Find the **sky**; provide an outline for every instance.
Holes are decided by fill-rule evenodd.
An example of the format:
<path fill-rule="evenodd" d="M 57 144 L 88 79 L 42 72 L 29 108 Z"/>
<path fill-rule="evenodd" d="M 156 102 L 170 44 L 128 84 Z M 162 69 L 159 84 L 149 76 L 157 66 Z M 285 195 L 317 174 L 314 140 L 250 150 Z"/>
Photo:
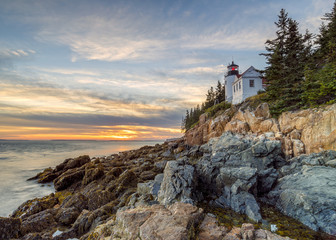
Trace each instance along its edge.
<path fill-rule="evenodd" d="M 274 38 L 276 29 L 274 24 L 281 8 L 286 9 L 290 17 L 298 21 L 302 32 L 308 28 L 312 33 L 317 33 L 324 13 L 330 12 L 335 0 L 239 0 L 235 1 L 221 0 L 94 0 L 0 0 L 0 139 L 45 140 L 55 139 L 94 140 L 141 140 L 164 139 L 181 136 L 181 120 L 186 110 L 205 101 L 205 95 L 210 86 L 216 86 L 218 81 L 223 81 L 227 66 L 233 59 L 243 72 L 251 65 L 262 70 L 266 66 L 264 57 L 258 54 L 265 52 L 265 40 Z"/>

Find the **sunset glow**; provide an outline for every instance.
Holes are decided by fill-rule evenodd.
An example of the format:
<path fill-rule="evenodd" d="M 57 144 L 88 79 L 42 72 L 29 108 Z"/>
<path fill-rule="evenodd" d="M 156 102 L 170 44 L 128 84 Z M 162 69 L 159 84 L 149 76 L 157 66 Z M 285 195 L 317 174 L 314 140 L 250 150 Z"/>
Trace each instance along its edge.
<path fill-rule="evenodd" d="M 132 140 L 148 140 L 159 139 L 163 140 L 174 137 L 182 131 L 179 129 L 145 126 L 137 126 L 117 125 L 115 126 L 99 126 L 89 129 L 83 126 L 83 128 L 63 128 L 23 127 L 4 126 L 0 131 L 1 136 L 7 136 L 7 139 L 12 140 L 51 140 L 49 139 L 58 140 Z"/>
<path fill-rule="evenodd" d="M 180 128 L 185 111 L 203 102 L 208 89 L 212 86 L 216 87 L 218 81 L 222 82 L 228 64 L 234 60 L 242 70 L 252 65 L 258 69 L 264 69 L 266 59 L 258 54 L 264 51 L 264 43 L 268 38 L 272 38 L 275 31 L 273 23 L 280 9 L 284 8 L 306 28 L 317 32 L 320 22 L 320 17 L 331 8 L 332 1 L 313 0 L 283 1 L 211 1 L 102 1 L 65 1 L 37 0 L 31 1 L 1 0 L 0 8 L 0 139 L 45 140 L 55 139 L 94 140 L 145 140 L 174 138 L 182 136 Z"/>

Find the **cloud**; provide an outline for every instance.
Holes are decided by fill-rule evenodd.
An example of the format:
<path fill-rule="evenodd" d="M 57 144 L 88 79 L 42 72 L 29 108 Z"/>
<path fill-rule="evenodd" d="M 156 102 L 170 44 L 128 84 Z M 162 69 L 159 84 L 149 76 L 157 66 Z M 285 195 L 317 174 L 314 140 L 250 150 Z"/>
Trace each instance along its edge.
<path fill-rule="evenodd" d="M 37 38 L 43 41 L 54 42 L 69 46 L 73 52 L 72 60 L 76 61 L 79 59 L 93 60 L 112 61 L 126 60 L 149 59 L 157 58 L 160 51 L 169 45 L 169 41 L 149 33 L 148 19 L 145 17 L 138 19 L 126 10 L 118 9 L 117 13 L 112 11 L 111 16 L 106 16 L 88 15 L 84 17 L 72 18 L 54 16 L 52 20 L 47 21 L 47 23 L 39 32 Z M 55 28 L 55 23 L 63 27 Z"/>
<path fill-rule="evenodd" d="M 331 10 L 333 6 L 333 1 L 318 0 L 314 0 L 309 6 L 309 7 L 306 12 L 306 14 L 302 20 L 302 28 L 304 29 L 308 29 L 311 31 L 309 32 L 317 33 L 319 32 L 319 28 L 323 22 L 322 19 L 325 13 L 331 12 Z"/>
<path fill-rule="evenodd" d="M 5 57 L 12 58 L 21 57 L 25 57 L 32 54 L 35 54 L 35 51 L 33 50 L 25 50 L 27 51 L 20 49 L 4 49 L 0 50 L 0 56 Z"/>
<path fill-rule="evenodd" d="M 72 61 L 89 60 L 112 61 L 144 61 L 173 59 L 177 60 L 184 56 L 189 50 L 202 51 L 208 49 L 224 50 L 261 49 L 268 36 L 268 29 L 271 24 L 263 21 L 257 13 L 261 12 L 260 7 L 249 4 L 245 9 L 249 9 L 246 13 L 232 19 L 220 10 L 226 5 L 215 3 L 219 8 L 212 7 L 207 15 L 198 16 L 199 8 L 209 7 L 209 4 L 198 2 L 184 6 L 173 3 L 166 10 L 164 5 L 154 9 L 146 9 L 146 4 L 140 5 L 136 3 L 130 4 L 117 1 L 111 6 L 106 6 L 106 10 L 99 9 L 99 15 L 94 11 L 88 14 L 65 13 L 45 16 L 39 15 L 38 22 L 43 22 L 35 38 L 44 42 L 50 42 L 68 46 L 72 52 Z M 251 27 L 247 24 L 256 23 Z M 183 6 L 188 8 L 182 11 Z"/>
<path fill-rule="evenodd" d="M 91 71 L 82 69 L 62 68 L 46 68 L 36 67 L 32 69 L 40 72 L 51 73 L 59 74 L 64 75 L 77 75 L 83 76 L 81 75 L 94 76 L 99 76 L 100 74 L 99 72 L 95 71 Z"/>
<path fill-rule="evenodd" d="M 30 49 L 26 50 L 20 49 L 0 49 L 0 69 L 3 68 L 7 68 L 12 67 L 14 62 L 17 61 L 24 59 L 35 54 L 36 53 L 35 51 Z"/>
<path fill-rule="evenodd" d="M 34 119 L 39 122 L 44 120 L 48 122 L 59 123 L 78 123 L 86 124 L 89 122 L 96 123 L 100 121 L 106 125 L 115 122 L 119 124 L 125 123 L 146 125 L 157 124 L 163 124 L 178 125 L 185 107 L 188 107 L 194 101 L 189 97 L 199 93 L 199 89 L 191 85 L 184 88 L 180 97 L 174 93 L 179 86 L 178 82 L 165 83 L 166 85 L 153 81 L 142 81 L 130 83 L 126 81 L 121 87 L 121 92 L 113 91 L 114 88 L 118 86 L 118 82 L 113 83 L 112 87 L 105 84 L 100 88 L 83 89 L 78 87 L 70 89 L 58 84 L 45 83 L 44 79 L 39 77 L 35 78 L 21 75 L 13 71 L 5 71 L 0 78 L 0 112 L 4 115 L 15 117 L 21 119 Z M 70 73 L 77 73 L 77 70 L 64 71 L 60 69 L 55 72 Z M 149 86 L 158 93 L 148 96 Z M 89 75 L 86 77 L 90 78 L 95 72 L 88 71 Z M 187 90 L 193 92 L 193 94 L 187 94 Z M 10 115 L 15 112 L 18 115 Z M 129 78 L 135 77 L 131 74 Z M 79 72 L 85 74 L 87 72 Z"/>
<path fill-rule="evenodd" d="M 267 38 L 271 36 L 270 34 L 265 34 L 265 31 L 258 31 L 255 29 L 243 29 L 236 33 L 232 33 L 226 30 L 219 30 L 205 34 L 200 34 L 194 35 L 192 32 L 180 33 L 180 37 L 174 38 L 171 35 L 166 38 L 159 33 L 157 37 L 135 32 L 131 35 L 122 32 L 117 37 L 109 24 L 108 20 L 100 25 L 106 31 L 101 31 L 95 28 L 88 29 L 88 31 L 85 35 L 79 34 L 75 31 L 71 32 L 66 30 L 53 32 L 40 32 L 38 37 L 44 41 L 56 41 L 62 44 L 69 46 L 73 52 L 72 61 L 77 61 L 83 59 L 90 60 L 111 61 L 138 61 L 163 60 L 168 57 L 178 59 L 180 55 L 179 51 L 197 50 L 199 51 L 208 49 L 227 50 L 249 50 L 262 49 Z M 87 25 L 95 20 L 90 19 L 85 21 Z M 79 26 L 75 25 L 71 28 L 75 29 Z M 132 28 L 126 30 L 132 32 Z M 175 51 L 175 56 L 171 53 Z"/>
<path fill-rule="evenodd" d="M 271 35 L 271 26 L 267 26 L 266 29 L 251 28 L 247 28 L 232 32 L 228 29 L 224 29 L 208 33 L 209 34 L 191 35 L 187 35 L 183 36 L 183 46 L 187 48 L 196 49 L 210 49 L 233 50 L 258 50 L 264 48 L 264 43 Z"/>
<path fill-rule="evenodd" d="M 178 69 L 173 72 L 176 74 L 190 74 L 188 75 L 210 74 L 215 75 L 223 73 L 224 67 L 223 65 L 217 65 L 219 66 L 209 67 L 198 67 L 190 68 Z"/>
<path fill-rule="evenodd" d="M 163 106 L 155 104 L 155 102 L 145 101 L 142 104 L 140 100 L 136 102 L 126 100 L 103 94 L 98 94 L 92 91 L 82 90 L 71 90 L 51 87 L 29 86 L 20 86 L 18 89 L 17 85 L 0 84 L 0 102 L 7 105 L 17 106 L 25 112 L 37 112 L 60 113 L 80 113 L 103 114 L 117 116 L 133 116 L 143 118 L 149 118 L 161 115 L 162 112 L 174 109 L 174 106 Z"/>

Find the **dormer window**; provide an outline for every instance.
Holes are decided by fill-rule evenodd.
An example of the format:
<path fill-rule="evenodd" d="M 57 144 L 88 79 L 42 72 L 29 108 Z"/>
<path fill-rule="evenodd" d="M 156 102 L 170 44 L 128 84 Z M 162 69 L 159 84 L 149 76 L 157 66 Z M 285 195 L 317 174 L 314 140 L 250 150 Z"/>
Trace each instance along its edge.
<path fill-rule="evenodd" d="M 254 80 L 249 80 L 249 83 L 250 87 L 254 87 Z"/>

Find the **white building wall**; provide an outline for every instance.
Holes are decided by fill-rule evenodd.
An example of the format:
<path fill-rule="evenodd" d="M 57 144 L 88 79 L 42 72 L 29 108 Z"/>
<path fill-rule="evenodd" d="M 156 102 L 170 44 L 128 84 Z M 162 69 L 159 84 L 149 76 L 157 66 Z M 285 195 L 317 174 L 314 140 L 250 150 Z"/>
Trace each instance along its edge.
<path fill-rule="evenodd" d="M 233 99 L 232 103 L 234 104 L 237 104 L 243 101 L 243 89 L 244 85 L 241 79 L 240 77 L 238 81 L 237 79 L 236 82 L 235 81 L 232 87 L 233 93 Z M 237 90 L 234 90 L 235 89 Z"/>
<path fill-rule="evenodd" d="M 253 67 L 250 67 L 241 77 L 234 82 L 232 86 L 233 98 L 232 103 L 234 104 L 238 104 L 242 102 L 247 98 L 252 96 L 257 95 L 258 91 L 263 89 L 262 83 L 262 79 L 260 73 L 256 71 Z M 250 87 L 250 80 L 254 80 L 254 87 Z M 239 81 L 241 84 L 241 89 L 239 89 Z M 233 90 L 236 85 L 236 91 Z"/>
<path fill-rule="evenodd" d="M 243 80 L 245 84 L 244 83 L 243 96 L 243 100 L 245 100 L 247 98 L 258 94 L 258 91 L 263 89 L 262 86 L 262 79 L 257 77 L 244 77 Z M 250 87 L 250 80 L 254 80 L 254 87 Z"/>
<path fill-rule="evenodd" d="M 233 92 L 232 85 L 235 80 L 236 76 L 234 75 L 229 75 L 231 76 L 226 76 L 225 79 L 225 91 L 226 101 L 231 102 L 232 102 L 233 98 Z"/>

